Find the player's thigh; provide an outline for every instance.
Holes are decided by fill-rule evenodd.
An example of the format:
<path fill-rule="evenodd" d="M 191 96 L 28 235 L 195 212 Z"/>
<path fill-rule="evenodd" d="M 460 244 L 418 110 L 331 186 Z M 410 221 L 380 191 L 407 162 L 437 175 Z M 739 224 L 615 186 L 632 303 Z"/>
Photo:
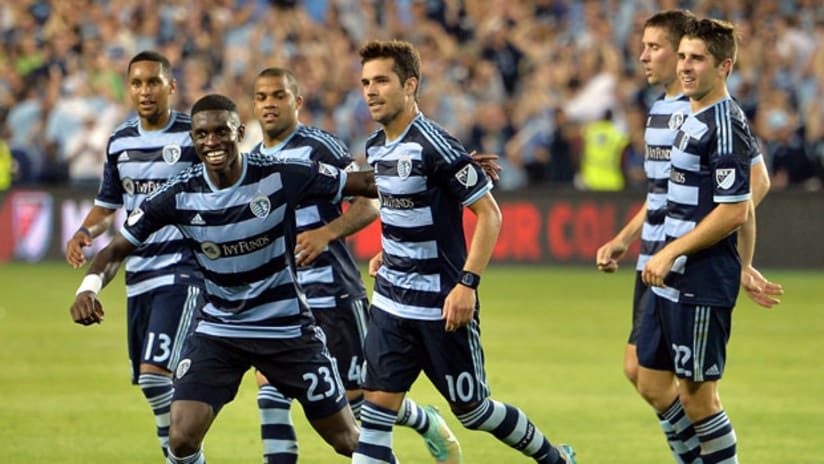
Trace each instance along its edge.
<path fill-rule="evenodd" d="M 336 361 L 340 376 L 347 391 L 360 389 L 360 385 L 362 378 L 362 367 L 364 363 L 363 345 L 366 334 L 368 319 L 365 300 L 357 300 L 334 309 L 325 309 L 313 310 L 317 325 L 322 329 L 326 337 L 326 343 L 330 353 Z"/>
<path fill-rule="evenodd" d="M 234 399 L 244 374 L 250 367 L 252 356 L 249 351 L 248 340 L 227 339 L 194 333 L 188 339 L 180 360 L 174 372 L 175 387 L 173 401 L 196 401 L 210 405 L 215 415 L 227 403 Z"/>
<path fill-rule="evenodd" d="M 421 321 L 421 339 L 427 353 L 427 360 L 424 364 L 424 371 L 442 395 L 453 405 L 463 405 L 474 404 L 487 398 L 490 393 L 485 372 L 483 351 L 481 343 L 479 319 L 476 317 L 467 325 L 453 332 L 445 332 L 443 321 Z"/>
<path fill-rule="evenodd" d="M 255 350 L 253 365 L 285 396 L 297 399 L 303 407 L 306 417 L 311 420 L 331 416 L 348 405 L 345 392 L 334 361 L 326 348 L 323 331 L 314 326 L 297 338 L 273 340 L 262 340 L 257 343 L 262 348 Z"/>
<path fill-rule="evenodd" d="M 418 322 L 398 317 L 373 306 L 370 312 L 370 318 L 364 346 L 364 353 L 366 360 L 366 368 L 363 381 L 363 390 L 397 393 L 406 393 L 420 373 L 427 354 L 423 348 L 420 330 Z M 439 321 L 442 327 L 443 322 Z"/>

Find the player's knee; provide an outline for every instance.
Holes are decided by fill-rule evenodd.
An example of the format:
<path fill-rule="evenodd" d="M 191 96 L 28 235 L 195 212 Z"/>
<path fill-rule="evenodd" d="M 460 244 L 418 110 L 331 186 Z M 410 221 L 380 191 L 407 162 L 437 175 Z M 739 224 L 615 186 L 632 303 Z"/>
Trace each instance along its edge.
<path fill-rule="evenodd" d="M 169 450 L 176 456 L 188 456 L 197 452 L 200 447 L 200 439 L 193 434 L 183 430 L 173 427 L 169 430 Z"/>
<path fill-rule="evenodd" d="M 635 363 L 625 360 L 624 367 L 624 373 L 627 379 L 636 387 L 638 383 L 638 367 L 637 363 Z"/>
<path fill-rule="evenodd" d="M 672 402 L 674 398 L 665 398 L 665 393 L 655 384 L 642 382 L 636 382 L 636 387 L 641 397 L 645 400 L 658 411 L 664 411 Z"/>

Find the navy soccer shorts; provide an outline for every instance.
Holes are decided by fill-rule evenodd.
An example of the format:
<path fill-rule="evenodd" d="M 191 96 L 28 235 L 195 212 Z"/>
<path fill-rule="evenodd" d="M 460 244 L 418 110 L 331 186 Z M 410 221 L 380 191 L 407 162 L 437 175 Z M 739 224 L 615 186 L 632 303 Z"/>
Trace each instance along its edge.
<path fill-rule="evenodd" d="M 453 332 L 445 332 L 443 320 L 417 320 L 400 318 L 373 306 L 364 348 L 367 364 L 363 388 L 367 390 L 399 393 L 408 391 L 422 370 L 442 395 L 452 404 L 464 405 L 475 404 L 487 398 L 490 393 L 484 369 L 484 356 L 480 340 L 480 331 L 478 311 L 470 324 Z"/>
<path fill-rule="evenodd" d="M 325 333 L 327 346 L 331 354 L 336 360 L 339 369 L 339 373 L 346 390 L 359 390 L 362 379 L 362 367 L 364 362 L 363 347 L 368 321 L 368 301 L 364 299 L 359 299 L 332 309 L 316 309 L 312 310 L 316 323 Z"/>
<path fill-rule="evenodd" d="M 628 339 L 628 344 L 637 345 L 638 338 L 645 308 L 649 305 L 651 299 L 654 295 L 650 287 L 644 284 L 641 276 L 643 272 L 639 271 L 636 274 L 633 300 L 632 315 L 632 327 Z"/>
<path fill-rule="evenodd" d="M 263 339 L 224 338 L 195 333 L 190 337 L 175 373 L 175 388 L 173 400 L 190 400 L 210 404 L 216 414 L 227 403 L 234 399 L 244 374 L 250 367 L 254 367 L 264 374 L 272 385 L 285 395 L 299 400 L 309 420 L 330 416 L 348 405 L 335 362 L 326 348 L 323 331 L 314 326 L 306 327 L 301 337 L 282 339 L 273 338 Z"/>
<path fill-rule="evenodd" d="M 204 303 L 203 291 L 198 287 L 184 284 L 177 284 L 162 287 L 128 298 L 127 305 L 128 320 L 127 325 L 128 348 L 132 371 L 132 383 L 137 384 L 141 364 L 148 364 L 172 371 L 177 364 L 186 339 L 192 331 L 196 315 Z"/>
<path fill-rule="evenodd" d="M 645 368 L 672 371 L 676 376 L 698 382 L 718 380 L 722 377 L 726 362 L 726 346 L 730 336 L 732 308 L 690 305 L 672 302 L 653 294 L 651 310 L 645 311 L 637 347 L 639 364 Z"/>

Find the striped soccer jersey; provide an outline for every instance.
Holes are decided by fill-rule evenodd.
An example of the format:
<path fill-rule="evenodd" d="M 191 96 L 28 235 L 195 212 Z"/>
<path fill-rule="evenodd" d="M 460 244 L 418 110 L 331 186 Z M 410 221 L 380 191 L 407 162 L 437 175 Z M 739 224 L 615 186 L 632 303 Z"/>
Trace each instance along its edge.
<path fill-rule="evenodd" d="M 688 233 L 720 203 L 735 203 L 750 200 L 750 167 L 753 160 L 760 157 L 757 145 L 743 111 L 730 97 L 725 98 L 687 117 L 676 137 L 671 154 L 671 169 L 667 195 L 667 213 L 665 221 L 666 240 L 671 241 Z M 687 304 L 729 307 L 734 306 L 739 287 L 741 267 L 736 247 L 737 234 L 733 233 L 709 247 L 688 256 L 680 256 L 665 280 L 667 287 L 652 287 L 655 294 L 673 301 Z"/>
<path fill-rule="evenodd" d="M 293 160 L 285 161 L 261 155 L 242 155 L 243 169 L 240 179 L 231 187 L 219 189 L 210 181 L 203 165 L 199 164 L 181 173 L 146 199 L 144 203 L 130 215 L 121 233 L 131 242 L 137 245 L 148 239 L 153 232 L 167 225 L 177 226 L 191 247 L 204 277 L 207 301 L 195 332 L 220 337 L 255 338 L 295 338 L 313 320 L 303 295 L 296 283 L 293 252 L 295 232 L 294 208 L 301 201 L 312 199 L 338 201 L 347 177 L 347 173 L 327 164 Z"/>
<path fill-rule="evenodd" d="M 690 112 L 689 99 L 682 94 L 672 98 L 660 97 L 652 106 L 647 117 L 645 135 L 645 154 L 644 167 L 648 180 L 648 190 L 646 200 L 647 211 L 641 233 L 641 247 L 636 269 L 642 271 L 650 257 L 664 246 L 666 239 L 664 228 L 667 203 L 667 189 L 670 173 L 670 156 L 673 143 L 679 129 Z"/>
<path fill-rule="evenodd" d="M 348 301 L 365 298 L 366 294 L 357 265 L 342 238 L 329 243 L 328 247 L 309 265 L 297 269 L 298 281 L 306 294 L 310 309 L 330 309 L 343 306 Z M 317 128 L 299 125 L 297 129 L 285 140 L 277 146 L 266 148 L 260 143 L 253 148 L 252 153 L 283 159 L 312 160 L 326 163 L 342 169 L 358 169 L 346 146 L 336 136 Z M 297 229 L 297 233 L 318 228 L 338 218 L 342 213 L 341 204 L 328 201 L 300 202 L 295 213 Z"/>
<path fill-rule="evenodd" d="M 147 196 L 171 178 L 199 161 L 190 138 L 191 120 L 189 115 L 173 111 L 167 127 L 156 131 L 146 131 L 141 128 L 139 117 L 131 118 L 115 130 L 109 140 L 102 182 L 95 202 L 96 206 L 111 209 L 123 207 L 129 214 L 139 206 Z M 173 227 L 167 227 L 150 236 L 128 259 L 125 268 L 127 291 L 129 297 L 141 294 L 162 286 L 172 285 L 184 279 L 189 283 L 193 277 L 198 286 L 200 277 L 192 255 L 179 231 Z"/>
<path fill-rule="evenodd" d="M 382 231 L 383 262 L 376 278 L 372 302 L 374 306 L 400 317 L 423 320 L 436 320 L 442 317 L 444 299 L 457 282 L 467 256 L 463 224 L 463 206 L 471 205 L 492 189 L 492 183 L 479 166 L 472 161 L 461 144 L 442 128 L 419 113 L 397 140 L 388 143 L 384 131 L 380 129 L 368 139 L 366 144 L 367 160 L 374 169 L 379 196 Z"/>

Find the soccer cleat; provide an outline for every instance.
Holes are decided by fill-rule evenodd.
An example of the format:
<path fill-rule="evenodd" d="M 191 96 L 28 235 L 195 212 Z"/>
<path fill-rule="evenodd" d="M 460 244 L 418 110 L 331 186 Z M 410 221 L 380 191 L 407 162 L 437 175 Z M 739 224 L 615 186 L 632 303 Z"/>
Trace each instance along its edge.
<path fill-rule="evenodd" d="M 427 432 L 422 435 L 431 455 L 435 458 L 435 461 L 439 463 L 460 464 L 462 461 L 462 453 L 460 445 L 458 441 L 440 414 L 437 408 L 433 406 L 425 406 L 424 409 L 430 422 Z"/>
<path fill-rule="evenodd" d="M 555 447 L 558 451 L 565 464 L 576 464 L 575 456 L 575 452 L 571 446 L 567 444 L 561 444 Z"/>

